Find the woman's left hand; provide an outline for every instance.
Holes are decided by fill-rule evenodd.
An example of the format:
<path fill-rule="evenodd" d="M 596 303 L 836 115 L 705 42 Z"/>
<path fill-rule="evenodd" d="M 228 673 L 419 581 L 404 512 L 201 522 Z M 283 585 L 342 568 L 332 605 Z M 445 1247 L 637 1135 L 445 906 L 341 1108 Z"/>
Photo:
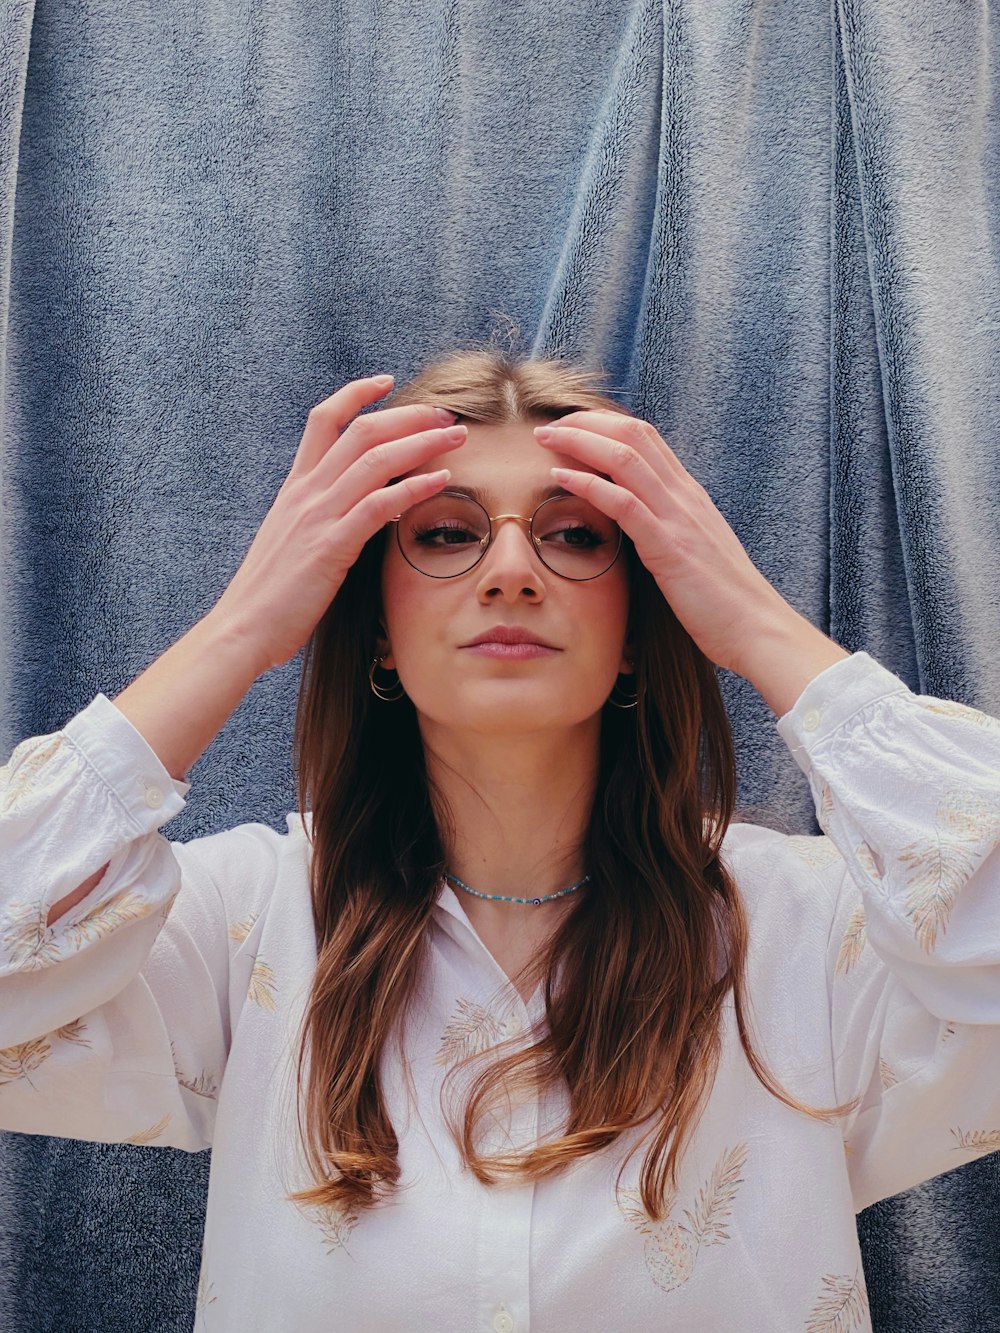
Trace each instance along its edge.
<path fill-rule="evenodd" d="M 700 483 L 687 472 L 669 446 L 648 422 L 614 412 L 584 410 L 571 413 L 535 431 L 540 444 L 608 475 L 612 480 L 583 471 L 560 471 L 556 482 L 589 501 L 620 525 L 676 615 L 697 645 L 715 665 L 743 674 L 740 666 L 760 632 L 785 616 L 795 620 L 799 616 L 755 566 L 739 540 Z M 540 434 L 545 428 L 552 432 L 547 439 Z"/>

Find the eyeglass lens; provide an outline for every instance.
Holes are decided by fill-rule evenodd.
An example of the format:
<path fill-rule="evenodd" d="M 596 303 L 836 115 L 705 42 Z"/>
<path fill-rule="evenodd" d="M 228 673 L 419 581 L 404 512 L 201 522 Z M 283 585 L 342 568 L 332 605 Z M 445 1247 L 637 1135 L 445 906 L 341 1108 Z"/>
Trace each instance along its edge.
<path fill-rule="evenodd" d="M 486 552 L 490 534 L 490 520 L 485 510 L 475 500 L 444 491 L 412 506 L 402 514 L 397 524 L 398 541 L 404 556 L 416 569 L 432 577 L 452 577 L 470 570 Z M 533 546 L 545 564 L 556 573 L 574 579 L 594 578 L 612 566 L 622 541 L 619 526 L 594 506 L 578 497 L 553 497 L 540 504 L 532 519 Z"/>

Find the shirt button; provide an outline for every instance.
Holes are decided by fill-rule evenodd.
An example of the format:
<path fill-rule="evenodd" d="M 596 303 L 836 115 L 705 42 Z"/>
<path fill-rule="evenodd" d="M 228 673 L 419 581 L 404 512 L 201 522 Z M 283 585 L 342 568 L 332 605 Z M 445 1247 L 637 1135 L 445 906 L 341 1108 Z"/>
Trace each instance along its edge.
<path fill-rule="evenodd" d="M 501 1308 L 495 1315 L 492 1322 L 495 1333 L 514 1333 L 515 1325 L 513 1318 L 505 1309 Z"/>
<path fill-rule="evenodd" d="M 145 802 L 148 807 L 152 809 L 157 809 L 163 804 L 164 796 L 160 788 L 152 786 L 146 789 L 145 796 Z"/>
<path fill-rule="evenodd" d="M 819 711 L 815 709 L 810 709 L 803 715 L 802 722 L 802 726 L 805 731 L 812 732 L 819 726 L 821 716 Z"/>

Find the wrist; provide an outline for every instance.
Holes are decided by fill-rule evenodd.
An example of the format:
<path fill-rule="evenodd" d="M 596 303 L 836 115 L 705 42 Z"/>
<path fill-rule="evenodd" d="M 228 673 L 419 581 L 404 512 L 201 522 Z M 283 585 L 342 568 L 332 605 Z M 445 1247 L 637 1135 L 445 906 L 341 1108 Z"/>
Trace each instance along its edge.
<path fill-rule="evenodd" d="M 200 633 L 206 640 L 210 640 L 219 653 L 234 665 L 249 685 L 269 670 L 273 664 L 266 660 L 258 640 L 245 622 L 233 616 L 222 603 L 217 603 L 197 624 Z"/>
<path fill-rule="evenodd" d="M 826 635 L 786 602 L 783 607 L 759 622 L 751 634 L 735 671 L 750 682 L 779 718 L 790 711 L 808 684 L 831 665 L 852 655 Z"/>

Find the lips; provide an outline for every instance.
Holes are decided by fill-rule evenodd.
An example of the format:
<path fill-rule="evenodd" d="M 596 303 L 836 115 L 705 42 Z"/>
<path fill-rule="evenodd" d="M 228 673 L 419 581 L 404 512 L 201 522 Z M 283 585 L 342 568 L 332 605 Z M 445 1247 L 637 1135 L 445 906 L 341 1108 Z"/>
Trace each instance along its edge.
<path fill-rule="evenodd" d="M 556 647 L 534 633 L 520 627 L 498 626 L 479 635 L 461 646 L 468 647 L 486 643 L 495 643 L 511 645 L 518 644 L 532 644 L 551 649 Z"/>

